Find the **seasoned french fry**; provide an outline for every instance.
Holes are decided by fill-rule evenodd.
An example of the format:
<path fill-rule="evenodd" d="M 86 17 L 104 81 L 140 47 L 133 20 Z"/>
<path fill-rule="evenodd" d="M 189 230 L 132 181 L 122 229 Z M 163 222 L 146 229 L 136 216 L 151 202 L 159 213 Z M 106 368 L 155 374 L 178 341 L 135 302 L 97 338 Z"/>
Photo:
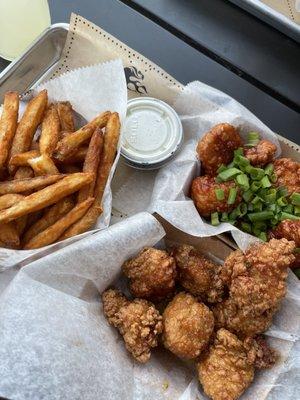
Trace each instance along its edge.
<path fill-rule="evenodd" d="M 15 181 L 16 180 L 21 179 L 30 178 L 34 176 L 33 169 L 32 171 L 31 167 L 23 166 L 25 167 L 19 167 L 17 171 L 14 176 Z"/>
<path fill-rule="evenodd" d="M 73 164 L 80 163 L 84 162 L 88 150 L 88 146 L 82 146 L 73 154 L 69 157 L 64 160 L 63 163 L 64 164 Z"/>
<path fill-rule="evenodd" d="M 60 127 L 60 121 L 56 107 L 52 103 L 46 111 L 42 124 L 41 137 L 40 135 L 39 143 L 40 153 L 45 155 L 52 156 L 52 154 L 55 149 L 59 139 Z"/>
<path fill-rule="evenodd" d="M 93 179 L 92 174 L 86 173 L 76 173 L 63 178 L 57 182 L 26 197 L 15 205 L 7 209 L 0 211 L 0 224 L 9 222 L 29 213 L 37 211 L 53 204 L 57 202 L 61 199 L 77 191 L 82 187 L 90 183 Z M 37 177 L 40 178 L 50 178 L 54 176 L 50 176 L 48 177 Z"/>
<path fill-rule="evenodd" d="M 61 127 L 61 131 L 74 132 L 75 128 L 74 123 L 73 112 L 72 105 L 67 101 L 63 102 L 58 102 L 56 105 L 59 117 Z"/>
<path fill-rule="evenodd" d="M 25 229 L 27 224 L 27 220 L 28 216 L 26 215 L 23 216 L 17 219 L 14 222 L 10 222 L 15 224 L 15 226 L 16 230 L 19 237 L 22 235 Z"/>
<path fill-rule="evenodd" d="M 36 189 L 50 185 L 62 179 L 66 175 L 60 174 L 55 175 L 41 176 L 38 177 L 19 179 L 8 181 L 0 182 L 0 195 L 11 193 L 20 193 Z"/>
<path fill-rule="evenodd" d="M 91 139 L 86 157 L 84 163 L 83 168 L 83 172 L 90 172 L 94 174 L 94 180 L 88 185 L 87 185 L 81 189 L 78 194 L 78 202 L 80 203 L 88 198 L 93 196 L 97 175 L 98 167 L 102 151 L 103 145 L 103 134 L 101 128 L 96 128 Z"/>
<path fill-rule="evenodd" d="M 11 148 L 10 154 L 10 158 L 16 154 L 22 153 L 28 151 L 30 148 L 33 136 L 38 126 L 41 122 L 45 109 L 47 105 L 47 91 L 43 90 L 35 97 L 29 102 L 25 111 L 18 125 L 13 141 Z M 10 174 L 14 174 L 16 170 L 15 166 L 9 164 L 9 170 Z"/>
<path fill-rule="evenodd" d="M 102 207 L 99 206 L 94 203 L 87 211 L 84 216 L 66 230 L 59 239 L 60 241 L 74 236 L 87 231 L 88 230 L 97 222 L 97 220 L 102 213 L 103 212 Z M 81 204 L 83 203 L 78 203 Z"/>
<path fill-rule="evenodd" d="M 0 241 L 3 243 L 4 247 L 16 248 L 19 247 L 20 243 L 19 237 L 16 229 L 13 223 L 4 223 L 0 225 Z"/>
<path fill-rule="evenodd" d="M 29 241 L 24 247 L 24 249 L 33 249 L 42 247 L 51 244 L 57 240 L 68 227 L 69 227 L 84 215 L 93 202 L 94 198 L 88 198 L 83 202 L 78 204 L 70 211 L 47 229 L 41 232 L 36 236 Z"/>
<path fill-rule="evenodd" d="M 63 161 L 69 157 L 76 152 L 81 145 L 91 137 L 94 131 L 97 127 L 102 128 L 107 124 L 108 119 L 110 115 L 110 112 L 105 112 L 98 116 L 86 125 L 78 130 L 66 136 L 58 142 L 56 149 L 54 153 L 54 157 L 60 161 Z"/>
<path fill-rule="evenodd" d="M 17 154 L 11 157 L 10 161 L 10 165 L 19 166 L 29 166 L 29 165 L 28 161 L 32 158 L 38 157 L 40 154 L 38 150 L 31 150 L 26 152 L 18 154 Z"/>
<path fill-rule="evenodd" d="M 6 194 L 2 196 L 0 196 L 0 210 L 8 208 L 19 201 L 24 198 L 24 196 L 20 194 Z"/>
<path fill-rule="evenodd" d="M 0 120 L 0 170 L 4 169 L 9 153 L 10 149 L 17 127 L 18 116 L 19 104 L 19 96 L 17 92 L 8 92 L 5 94 L 2 114 Z"/>
<path fill-rule="evenodd" d="M 41 155 L 41 156 L 34 158 L 29 159 L 28 162 L 29 164 L 32 168 L 33 169 L 36 176 L 43 175 L 52 175 L 59 174 L 59 171 L 55 165 L 53 161 L 48 155 L 44 154 Z"/>
<path fill-rule="evenodd" d="M 62 217 L 70 211 L 74 206 L 74 200 L 70 197 L 66 197 L 61 200 L 57 203 L 47 209 L 47 211 L 33 224 L 31 226 L 26 232 L 23 237 L 23 244 L 27 244 L 30 240 L 53 224 Z"/>
<path fill-rule="evenodd" d="M 60 240 L 62 240 L 84 232 L 93 226 L 102 212 L 102 199 L 107 180 L 117 151 L 117 147 L 120 133 L 120 122 L 118 113 L 112 113 L 108 121 L 104 137 L 104 143 L 103 152 L 98 169 L 98 172 L 94 194 L 95 199 L 94 203 L 83 217 L 64 232 Z"/>

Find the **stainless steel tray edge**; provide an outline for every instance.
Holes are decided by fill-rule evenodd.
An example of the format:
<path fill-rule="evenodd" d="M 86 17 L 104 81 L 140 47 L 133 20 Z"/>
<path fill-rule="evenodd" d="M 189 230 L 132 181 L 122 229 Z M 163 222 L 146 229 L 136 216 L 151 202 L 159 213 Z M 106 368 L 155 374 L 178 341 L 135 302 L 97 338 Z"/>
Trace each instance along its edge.
<path fill-rule="evenodd" d="M 0 103 L 2 103 L 5 92 L 11 90 L 15 90 L 20 93 L 24 93 L 42 80 L 52 75 L 52 73 L 59 61 L 64 47 L 69 28 L 69 24 L 65 23 L 58 23 L 52 25 L 43 32 L 41 34 L 24 52 L 21 56 L 12 62 L 4 69 L 0 75 Z"/>
<path fill-rule="evenodd" d="M 285 16 L 258 0 L 228 0 L 231 2 L 240 7 L 264 21 L 298 42 L 300 43 L 300 26 Z"/>

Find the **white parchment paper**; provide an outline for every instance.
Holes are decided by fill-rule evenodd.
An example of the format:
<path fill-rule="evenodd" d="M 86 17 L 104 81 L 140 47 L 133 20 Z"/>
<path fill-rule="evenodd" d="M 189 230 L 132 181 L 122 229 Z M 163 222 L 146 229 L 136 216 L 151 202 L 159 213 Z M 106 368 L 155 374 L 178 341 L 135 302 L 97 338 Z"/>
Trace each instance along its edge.
<path fill-rule="evenodd" d="M 14 400 L 207 400 L 198 384 L 194 363 L 184 363 L 163 348 L 155 349 L 149 362 L 143 366 L 135 362 L 125 349 L 123 341 L 115 328 L 109 326 L 104 317 L 99 294 L 112 284 L 123 284 L 120 274 L 121 265 L 145 246 L 163 245 L 164 230 L 154 217 L 144 212 L 87 237 L 25 267 L 21 270 L 0 297 L 0 395 Z M 279 350 L 281 357 L 277 365 L 270 370 L 257 373 L 254 382 L 240 400 L 296 400 L 300 389 L 299 363 L 300 345 L 300 289 L 296 278 L 291 272 L 288 282 L 288 294 L 268 333 L 270 344 Z"/>
<path fill-rule="evenodd" d="M 201 218 L 189 196 L 190 186 L 193 179 L 200 174 L 200 164 L 196 156 L 196 146 L 199 139 L 216 124 L 224 122 L 230 123 L 239 129 L 241 135 L 246 141 L 247 133 L 251 131 L 258 131 L 261 137 L 269 140 L 276 144 L 278 150 L 276 156 L 280 156 L 280 146 L 275 134 L 248 110 L 229 96 L 215 89 L 200 82 L 192 82 L 185 87 L 183 91 L 172 105 L 179 115 L 183 124 L 184 134 L 184 142 L 181 152 L 171 163 L 157 171 L 129 171 L 124 179 L 124 167 L 122 166 L 122 174 L 118 170 L 116 178 L 118 182 L 114 191 L 113 206 L 116 210 L 121 210 L 123 215 L 131 215 L 141 210 L 141 206 L 147 205 L 149 212 L 156 212 L 176 227 L 189 234 L 200 237 L 216 235 L 224 232 L 231 231 L 234 238 L 240 248 L 244 249 L 252 242 L 258 239 L 241 231 L 229 223 L 221 223 L 218 227 L 214 227 Z M 138 200 L 142 198 L 142 203 Z"/>
<path fill-rule="evenodd" d="M 34 89 L 33 94 L 43 89 L 47 89 L 48 93 L 49 102 L 56 101 L 70 101 L 76 113 L 80 116 L 82 120 L 89 121 L 103 111 L 114 111 L 119 113 L 122 124 L 126 115 L 127 101 L 127 89 L 122 60 L 115 60 L 105 63 L 76 69 L 40 85 Z M 55 244 L 34 250 L 13 250 L 0 248 L 0 271 L 17 264 L 26 263 L 50 253 L 89 234 L 93 231 L 88 232 Z M 119 158 L 119 150 L 110 174 L 104 194 L 103 201 L 103 213 L 100 217 L 94 230 L 106 228 L 110 222 L 112 202 L 111 185 L 111 180 Z M 25 109 L 26 102 L 21 103 L 21 111 Z"/>

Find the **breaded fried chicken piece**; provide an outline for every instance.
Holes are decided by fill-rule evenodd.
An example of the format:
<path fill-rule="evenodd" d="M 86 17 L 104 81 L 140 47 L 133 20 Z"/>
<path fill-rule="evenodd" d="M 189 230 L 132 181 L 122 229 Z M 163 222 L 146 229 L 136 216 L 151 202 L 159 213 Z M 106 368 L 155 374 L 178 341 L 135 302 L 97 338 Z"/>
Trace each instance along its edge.
<path fill-rule="evenodd" d="M 210 338 L 214 328 L 214 320 L 213 313 L 203 303 L 199 303 L 196 298 L 189 294 L 182 292 L 175 296 L 173 300 L 167 306 L 163 314 L 163 340 L 165 347 L 179 357 L 185 359 L 192 359 L 198 357 L 208 344 Z"/>
<path fill-rule="evenodd" d="M 222 300 L 223 284 L 219 276 L 219 274 L 221 267 L 205 257 L 196 249 L 192 246 L 188 245 L 180 245 L 172 250 L 172 254 L 175 259 L 177 268 L 177 279 L 184 289 L 188 291 L 188 292 L 204 301 L 215 303 Z"/>
<path fill-rule="evenodd" d="M 201 176 L 194 179 L 192 183 L 191 190 L 191 197 L 197 209 L 200 214 L 205 217 L 210 217 L 210 214 L 214 212 L 230 212 L 241 202 L 242 198 L 239 192 L 239 190 L 234 181 L 230 181 L 221 183 L 217 183 L 213 177 L 207 176 Z M 231 187 L 236 187 L 238 190 L 238 194 L 236 198 L 235 203 L 231 205 L 227 204 L 229 193 Z M 217 200 L 215 189 L 222 189 L 224 192 L 224 200 Z"/>
<path fill-rule="evenodd" d="M 286 292 L 286 286 L 287 268 L 293 263 L 295 258 L 293 254 L 295 247 L 294 242 L 283 239 L 279 240 L 273 239 L 266 243 L 253 245 L 248 249 L 244 255 L 240 251 L 236 251 L 226 259 L 222 270 L 221 277 L 224 283 L 229 289 L 229 298 L 215 306 L 213 310 L 217 327 L 223 327 L 235 333 L 241 337 L 253 336 L 263 332 L 270 326 L 274 313 L 278 310 L 280 303 Z"/>
<path fill-rule="evenodd" d="M 268 369 L 272 367 L 278 359 L 278 355 L 276 351 L 270 347 L 268 345 L 265 339 L 262 335 L 258 335 L 260 336 L 246 338 L 244 341 L 244 346 L 248 353 L 247 355 L 248 361 L 252 366 L 253 364 L 256 369 Z"/>
<path fill-rule="evenodd" d="M 235 335 L 224 329 L 221 329 L 217 332 L 215 341 L 208 351 L 200 360 L 197 366 L 199 379 L 203 387 L 205 393 L 213 400 L 237 400 L 241 395 L 249 386 L 253 380 L 254 376 L 254 366 L 248 361 L 247 352 L 242 342 Z"/>
<path fill-rule="evenodd" d="M 227 165 L 233 160 L 234 150 L 242 146 L 242 141 L 240 136 L 235 127 L 227 123 L 220 123 L 214 127 L 199 140 L 197 147 L 198 156 L 201 162 L 201 165 L 204 170 L 205 174 L 212 175 L 212 176 L 216 175 L 217 169 L 223 164 Z"/>
<path fill-rule="evenodd" d="M 170 295 L 174 291 L 175 285 L 176 269 L 174 257 L 168 255 L 167 251 L 160 250 L 153 248 L 144 248 L 137 256 L 126 262 L 122 267 L 123 272 L 130 280 L 130 290 L 133 296 L 148 299 L 156 302 L 161 300 Z"/>
<path fill-rule="evenodd" d="M 277 150 L 276 145 L 271 142 L 267 140 L 260 140 L 258 144 L 255 146 L 250 148 L 248 147 L 244 147 L 244 154 L 246 158 L 250 161 L 251 165 L 255 166 L 256 167 L 262 167 L 269 163 L 273 162 L 276 151 Z"/>
<path fill-rule="evenodd" d="M 294 192 L 300 192 L 300 163 L 299 163 L 288 158 L 281 158 L 274 161 L 274 172 L 277 177 L 276 186 L 284 186 L 288 191 L 290 195 Z"/>
<path fill-rule="evenodd" d="M 295 242 L 296 247 L 300 247 L 300 220 L 283 220 L 272 230 L 271 230 L 269 234 L 269 238 L 274 238 L 279 239 L 284 238 Z M 299 268 L 300 266 L 300 255 L 299 253 L 295 253 L 295 259 L 294 263 L 289 267 L 294 268 Z"/>
<path fill-rule="evenodd" d="M 118 290 L 113 289 L 109 289 L 102 294 L 102 298 L 104 313 L 109 323 L 117 328 L 123 337 L 127 349 L 137 361 L 144 363 L 148 361 L 151 355 L 151 348 L 158 346 L 158 336 L 162 331 L 162 318 L 153 304 L 145 300 L 137 299 L 130 301 L 125 298 Z"/>

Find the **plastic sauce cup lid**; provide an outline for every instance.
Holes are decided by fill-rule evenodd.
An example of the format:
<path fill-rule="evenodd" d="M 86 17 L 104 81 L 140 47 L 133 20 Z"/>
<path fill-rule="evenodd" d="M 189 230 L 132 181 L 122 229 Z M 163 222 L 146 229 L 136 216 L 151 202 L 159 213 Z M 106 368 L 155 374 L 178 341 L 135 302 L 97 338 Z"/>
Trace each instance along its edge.
<path fill-rule="evenodd" d="M 171 159 L 181 147 L 183 136 L 183 131 L 180 119 L 176 112 L 169 105 L 162 101 L 154 98 L 146 97 L 140 97 L 128 101 L 127 114 L 122 139 L 121 153 L 128 164 L 136 168 L 143 169 L 152 169 L 159 168 Z"/>

